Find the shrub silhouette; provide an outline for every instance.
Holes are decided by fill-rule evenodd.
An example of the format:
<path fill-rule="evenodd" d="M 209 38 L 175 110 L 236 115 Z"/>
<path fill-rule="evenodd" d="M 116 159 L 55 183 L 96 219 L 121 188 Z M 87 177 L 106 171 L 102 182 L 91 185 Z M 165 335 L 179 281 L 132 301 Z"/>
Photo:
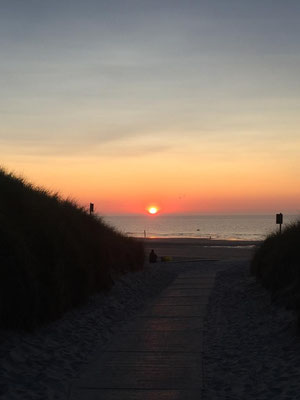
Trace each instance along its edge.
<path fill-rule="evenodd" d="M 108 290 L 119 275 L 142 268 L 144 261 L 144 249 L 142 243 L 122 235 L 104 223 L 100 218 L 89 214 L 81 207 L 69 200 L 65 200 L 40 188 L 36 188 L 22 179 L 0 169 L 0 326 L 20 329 L 33 329 L 42 324 L 58 318 L 66 311 L 85 302 L 90 295 L 102 290 Z"/>
<path fill-rule="evenodd" d="M 251 262 L 250 271 L 262 284 L 266 288 L 271 291 L 272 300 L 276 301 L 283 305 L 287 308 L 296 310 L 298 317 L 298 324 L 300 328 L 300 254 L 299 250 L 300 236 L 300 221 L 288 226 L 283 230 L 282 234 L 278 233 L 274 233 L 267 237 L 265 241 L 262 243 L 261 247 L 257 249 Z"/>

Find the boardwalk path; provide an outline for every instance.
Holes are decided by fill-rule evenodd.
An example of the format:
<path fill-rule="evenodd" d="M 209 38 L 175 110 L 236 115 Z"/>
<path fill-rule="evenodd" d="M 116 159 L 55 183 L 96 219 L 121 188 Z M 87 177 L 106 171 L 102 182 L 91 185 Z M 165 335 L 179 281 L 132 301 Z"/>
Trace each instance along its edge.
<path fill-rule="evenodd" d="M 174 281 L 141 313 L 137 317 L 124 327 L 105 350 L 95 355 L 95 359 L 73 385 L 70 400 L 76 400 L 199 400 L 201 396 L 203 381 L 202 354 L 202 341 L 203 321 L 210 292 L 214 285 L 215 271 L 203 271 L 199 268 L 180 273 Z"/>

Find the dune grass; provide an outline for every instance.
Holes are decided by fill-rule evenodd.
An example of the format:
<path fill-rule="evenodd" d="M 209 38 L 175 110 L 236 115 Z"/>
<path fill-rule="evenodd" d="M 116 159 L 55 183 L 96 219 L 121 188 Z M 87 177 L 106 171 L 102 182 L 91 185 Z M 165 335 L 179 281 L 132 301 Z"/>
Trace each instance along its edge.
<path fill-rule="evenodd" d="M 261 282 L 263 286 L 271 292 L 272 300 L 284 305 L 286 308 L 295 310 L 298 316 L 298 326 L 300 329 L 300 220 L 286 227 L 281 234 L 279 232 L 269 235 L 256 252 L 252 260 L 250 269 L 252 274 Z"/>
<path fill-rule="evenodd" d="M 108 290 L 116 277 L 129 271 L 134 271 L 142 268 L 144 261 L 144 249 L 142 243 L 122 235 L 107 225 L 98 217 L 90 215 L 73 201 L 62 199 L 59 195 L 50 193 L 43 189 L 34 187 L 23 179 L 0 169 L 0 327 L 31 330 L 40 325 L 59 318 L 64 312 L 85 302 L 90 295 L 102 290 Z"/>

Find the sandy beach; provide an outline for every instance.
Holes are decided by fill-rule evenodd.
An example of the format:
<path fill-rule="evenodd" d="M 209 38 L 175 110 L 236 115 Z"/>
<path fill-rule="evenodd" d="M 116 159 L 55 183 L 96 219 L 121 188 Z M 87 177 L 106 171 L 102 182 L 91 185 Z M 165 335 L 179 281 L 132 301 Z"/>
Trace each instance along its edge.
<path fill-rule="evenodd" d="M 299 133 L 300 1 L 260 0 L 162 0 L 72 0 L 10 0 L 1 2 L 0 17 L 1 48 L 0 79 L 1 130 L 0 193 L 0 400 L 300 400 L 300 137 Z"/>
<path fill-rule="evenodd" d="M 258 243 L 248 242 L 203 241 L 186 239 L 152 239 L 145 242 L 147 252 L 153 248 L 159 256 L 165 255 L 172 257 L 174 261 L 150 265 L 147 261 L 144 271 L 128 274 L 117 282 L 110 293 L 97 295 L 91 298 L 88 304 L 65 315 L 62 319 L 40 329 L 33 333 L 17 333 L 10 331 L 0 331 L 0 358 L 2 373 L 0 379 L 1 399 L 68 399 L 71 384 L 74 379 L 79 376 L 93 356 L 95 348 L 105 349 L 119 329 L 145 307 L 183 271 L 199 268 L 217 272 L 216 283 L 208 304 L 204 335 L 204 400 L 219 399 L 295 399 L 300 390 L 298 367 L 300 363 L 299 345 L 294 328 L 294 322 L 292 314 L 271 304 L 269 294 L 249 276 L 249 258 Z"/>
<path fill-rule="evenodd" d="M 175 261 L 191 261 L 197 259 L 228 260 L 243 260 L 250 259 L 256 246 L 258 246 L 262 242 L 256 241 L 246 241 L 224 240 L 217 240 L 186 238 L 168 238 L 162 239 L 151 238 L 147 239 L 141 239 L 145 244 L 147 255 L 153 248 L 158 257 L 167 256 L 171 257 Z"/>

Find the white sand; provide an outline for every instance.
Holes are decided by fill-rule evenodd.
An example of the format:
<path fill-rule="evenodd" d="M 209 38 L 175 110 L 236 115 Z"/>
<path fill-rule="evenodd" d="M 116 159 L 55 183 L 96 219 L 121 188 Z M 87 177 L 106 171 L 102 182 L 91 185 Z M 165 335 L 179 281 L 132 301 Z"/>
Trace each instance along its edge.
<path fill-rule="evenodd" d="M 86 306 L 68 313 L 64 318 L 32 334 L 17 334 L 13 332 L 0 331 L 0 361 L 1 365 L 0 384 L 1 399 L 42 399 L 67 399 L 71 381 L 78 375 L 80 370 L 92 357 L 96 346 L 105 346 L 121 324 L 125 323 L 183 269 L 190 268 L 228 269 L 235 265 L 235 269 L 221 272 L 218 276 L 209 307 L 205 330 L 205 348 L 204 355 L 205 381 L 204 400 L 221 399 L 300 399 L 300 341 L 296 336 L 294 319 L 292 314 L 270 305 L 269 294 L 257 285 L 253 279 L 247 276 L 248 268 L 246 261 L 229 261 L 216 263 L 207 262 L 195 263 L 162 263 L 138 273 L 128 275 L 119 281 L 109 295 L 101 294 L 93 297 Z"/>
<path fill-rule="evenodd" d="M 68 313 L 60 320 L 47 326 L 32 334 L 0 330 L 0 398 L 7 400 L 33 400 L 37 399 L 44 400 L 53 399 L 64 400 L 68 398 L 71 382 L 92 358 L 96 346 L 104 348 L 118 328 L 126 322 L 145 306 L 148 301 L 165 287 L 183 270 L 197 268 L 223 268 L 224 266 L 215 266 L 212 262 L 188 263 L 160 263 L 150 266 L 146 266 L 145 270 L 137 273 L 128 274 L 118 281 L 109 294 L 100 294 L 92 298 L 86 306 Z"/>
<path fill-rule="evenodd" d="M 135 314 L 153 296 L 169 283 L 176 275 L 176 268 L 173 273 L 169 268 L 160 268 L 158 265 L 154 267 L 147 267 L 144 271 L 127 275 L 118 281 L 109 294 L 100 294 L 92 298 L 87 305 L 66 314 L 64 318 L 41 329 L 33 334 L 0 330 L 0 399 L 10 399 L 31 400 L 38 399 L 67 399 L 71 379 L 77 376 L 80 369 L 91 357 L 96 346 L 103 346 L 117 330 L 119 326 Z"/>
<path fill-rule="evenodd" d="M 300 338 L 296 336 L 296 327 L 295 316 L 290 312 L 271 304 L 269 293 L 255 282 L 254 278 L 249 277 L 247 263 L 239 263 L 238 267 L 222 272 L 217 275 L 216 285 L 212 293 L 205 324 L 205 348 L 204 352 L 205 380 L 204 400 L 222 399 L 239 400 L 261 400 L 300 399 Z"/>

